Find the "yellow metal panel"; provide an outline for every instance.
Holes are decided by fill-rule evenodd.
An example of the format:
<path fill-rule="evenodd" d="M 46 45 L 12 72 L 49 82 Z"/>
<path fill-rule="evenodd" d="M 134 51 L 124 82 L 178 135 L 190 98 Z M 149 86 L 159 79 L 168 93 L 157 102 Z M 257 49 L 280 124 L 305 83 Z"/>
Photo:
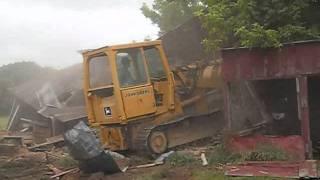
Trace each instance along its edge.
<path fill-rule="evenodd" d="M 161 45 L 161 41 L 159 40 L 155 40 L 157 41 L 151 41 L 139 42 L 127 44 L 118 45 L 110 46 L 110 48 L 116 50 L 121 49 L 132 48 L 141 47 L 152 46 L 157 45 Z"/>
<path fill-rule="evenodd" d="M 164 81 L 156 82 L 153 82 L 153 86 L 156 93 L 157 93 L 156 96 L 162 96 L 162 102 L 161 104 L 157 104 L 157 114 L 160 114 L 165 112 L 169 110 L 169 95 L 170 97 L 169 91 L 168 80 Z"/>
<path fill-rule="evenodd" d="M 124 111 L 124 103 L 122 99 L 121 91 L 120 90 L 120 86 L 117 73 L 116 62 L 116 52 L 109 49 L 107 52 L 108 56 L 109 54 L 109 58 L 112 74 L 112 83 L 113 81 L 115 92 L 114 90 L 115 101 L 116 101 L 118 106 L 117 109 L 119 123 L 125 123 L 127 122 L 127 118 Z"/>
<path fill-rule="evenodd" d="M 102 103 L 100 108 L 103 112 L 104 113 L 104 117 L 98 122 L 101 124 L 110 124 L 121 123 L 119 119 L 119 111 L 117 102 L 115 101 L 115 97 L 113 96 L 109 97 L 107 97 L 102 99 Z M 111 115 L 107 115 L 105 112 L 105 108 L 110 108 L 111 112 Z"/>
<path fill-rule="evenodd" d="M 95 104 L 97 102 L 95 102 L 93 97 L 91 96 L 89 96 L 89 60 L 87 56 L 84 56 L 83 69 L 84 78 L 83 85 L 84 96 L 86 105 L 86 109 L 88 116 L 88 120 L 90 124 L 90 125 L 94 126 L 97 122 L 97 118 L 95 114 L 95 108 L 94 110 Z"/>
<path fill-rule="evenodd" d="M 168 103 L 169 109 L 173 110 L 175 107 L 175 97 L 174 99 L 175 93 L 175 84 L 173 74 L 170 70 L 170 69 L 167 58 L 164 51 L 162 45 L 161 47 L 161 44 L 157 46 L 158 51 L 159 50 L 162 61 L 163 64 L 167 74 L 168 80 Z"/>
<path fill-rule="evenodd" d="M 93 120 L 97 123 L 100 123 L 104 118 L 104 111 L 102 107 L 102 98 L 94 95 L 93 95 L 89 97 L 90 102 L 92 103 L 92 107 L 94 114 L 95 120 Z"/>
<path fill-rule="evenodd" d="M 126 44 L 110 46 L 105 46 L 100 48 L 87 50 L 82 53 L 83 55 L 88 57 L 89 56 L 95 55 L 101 53 L 103 53 L 110 50 L 116 50 L 129 48 L 144 47 L 148 46 L 161 45 L 161 41 L 159 40 L 157 40 L 155 41 L 138 42 L 134 43 Z"/>
<path fill-rule="evenodd" d="M 103 147 L 114 151 L 117 150 L 126 150 L 128 147 L 125 140 L 124 139 L 122 129 L 121 127 L 107 127 L 101 126 L 100 131 L 100 135 L 103 146 Z"/>
<path fill-rule="evenodd" d="M 131 118 L 135 117 L 152 113 L 154 113 L 156 110 L 154 95 L 153 88 L 150 84 L 146 86 L 136 87 L 128 89 L 125 89 L 121 91 L 125 111 L 127 118 Z"/>

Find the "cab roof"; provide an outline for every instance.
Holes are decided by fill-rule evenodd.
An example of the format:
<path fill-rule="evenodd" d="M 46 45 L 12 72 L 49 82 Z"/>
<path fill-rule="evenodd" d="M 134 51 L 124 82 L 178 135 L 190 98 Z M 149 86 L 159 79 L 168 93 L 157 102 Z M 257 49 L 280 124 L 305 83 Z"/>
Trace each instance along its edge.
<path fill-rule="evenodd" d="M 110 49 L 113 50 L 123 49 L 132 48 L 143 47 L 150 46 L 161 45 L 161 40 L 156 40 L 154 41 L 136 42 L 132 43 L 116 45 L 109 46 L 105 46 L 100 48 L 94 49 L 86 50 L 82 52 L 83 56 L 89 56 L 102 53 Z"/>

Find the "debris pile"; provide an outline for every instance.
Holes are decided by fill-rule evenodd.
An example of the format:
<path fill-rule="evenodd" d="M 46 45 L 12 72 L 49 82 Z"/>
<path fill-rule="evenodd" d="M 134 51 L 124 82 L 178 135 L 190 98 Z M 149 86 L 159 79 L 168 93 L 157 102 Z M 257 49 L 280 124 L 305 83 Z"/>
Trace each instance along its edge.
<path fill-rule="evenodd" d="M 78 168 L 77 167 L 76 161 L 72 159 L 65 150 L 60 148 L 58 149 L 52 149 L 51 151 L 39 152 L 31 152 L 25 147 L 22 146 L 18 148 L 18 151 L 13 154 L 7 155 L 4 153 L 0 153 L 0 179 L 29 179 L 54 178 L 59 177 L 67 173 L 75 172 Z"/>
<path fill-rule="evenodd" d="M 40 144 L 46 142 L 46 139 L 55 136 L 61 135 L 80 121 L 87 121 L 87 117 L 85 109 L 85 105 L 83 96 L 81 75 L 82 73 L 82 68 L 81 63 L 58 71 L 56 73 L 45 77 L 39 77 L 30 80 L 10 90 L 14 100 L 12 104 L 7 130 L 16 134 L 25 134 L 27 133 L 32 135 L 32 144 Z"/>

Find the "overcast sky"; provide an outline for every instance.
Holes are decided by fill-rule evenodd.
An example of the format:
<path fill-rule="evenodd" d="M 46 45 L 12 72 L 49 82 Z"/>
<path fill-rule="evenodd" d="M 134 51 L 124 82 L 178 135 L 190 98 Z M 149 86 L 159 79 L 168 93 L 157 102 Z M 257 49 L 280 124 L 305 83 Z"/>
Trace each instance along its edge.
<path fill-rule="evenodd" d="M 139 9 L 144 1 L 151 5 L 152 0 L 0 0 L 0 66 L 6 64 L 21 61 L 34 61 L 43 66 L 50 66 L 58 68 L 62 68 L 73 64 L 82 62 L 82 56 L 76 52 L 81 49 L 96 48 L 106 45 L 131 42 L 133 40 L 142 40 L 146 37 L 157 38 L 158 27 L 151 24 L 151 21 L 145 18 Z"/>

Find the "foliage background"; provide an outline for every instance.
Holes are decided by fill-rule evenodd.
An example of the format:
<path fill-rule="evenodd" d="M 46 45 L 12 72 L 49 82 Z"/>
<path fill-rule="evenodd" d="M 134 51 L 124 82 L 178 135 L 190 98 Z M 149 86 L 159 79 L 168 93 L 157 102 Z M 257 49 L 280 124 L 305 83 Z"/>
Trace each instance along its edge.
<path fill-rule="evenodd" d="M 189 0 L 185 1 L 179 0 L 155 0 L 151 8 L 144 4 L 141 9 L 144 15 L 160 27 L 162 33 L 167 32 L 188 19 L 193 16 L 199 16 L 202 22 L 203 26 L 208 32 L 207 38 L 203 40 L 205 47 L 210 51 L 216 51 L 224 47 L 237 47 L 241 46 L 248 47 L 280 47 L 285 42 L 305 40 L 316 39 L 320 39 L 320 0 L 228 0 Z"/>
<path fill-rule="evenodd" d="M 145 3 L 142 5 L 141 10 L 145 17 L 149 18 L 152 22 L 153 23 L 159 26 L 160 30 L 159 35 L 161 35 L 169 31 L 174 29 L 174 28 L 188 20 L 194 16 L 194 12 L 198 11 L 201 6 L 200 5 L 200 1 L 198 0 L 154 0 L 154 1 L 151 8 Z"/>

